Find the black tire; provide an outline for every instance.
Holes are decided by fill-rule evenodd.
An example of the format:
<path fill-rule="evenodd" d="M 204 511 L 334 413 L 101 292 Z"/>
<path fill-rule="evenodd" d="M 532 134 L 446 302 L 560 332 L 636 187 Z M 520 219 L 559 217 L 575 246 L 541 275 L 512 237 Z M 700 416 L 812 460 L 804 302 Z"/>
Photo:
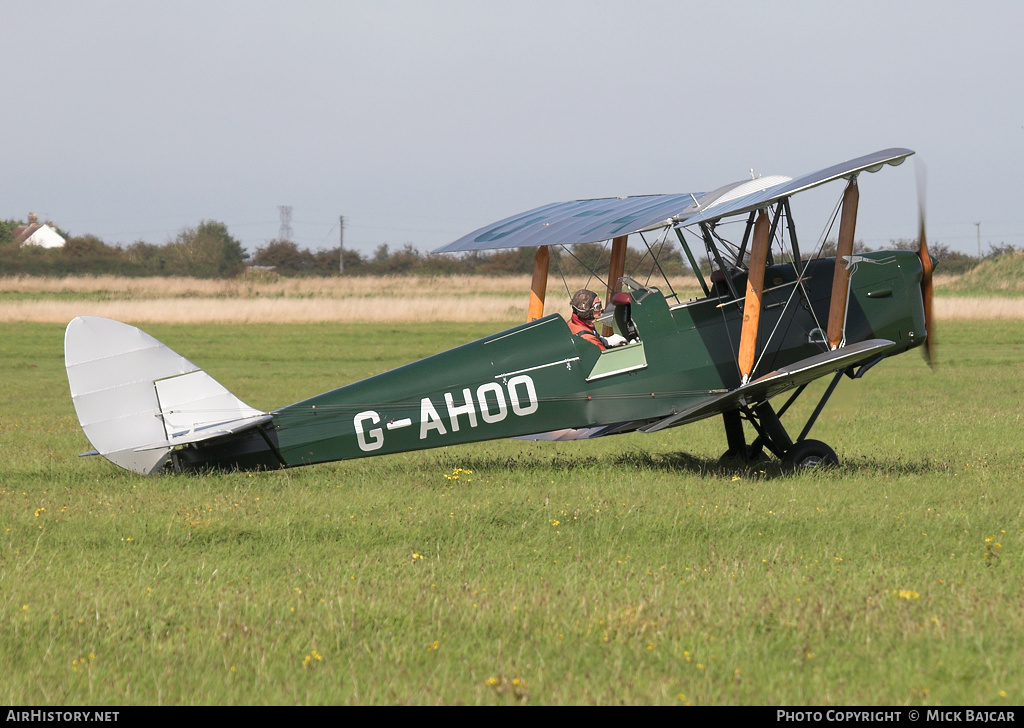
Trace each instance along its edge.
<path fill-rule="evenodd" d="M 815 440 L 807 439 L 795 443 L 785 454 L 784 463 L 792 468 L 826 468 L 837 467 L 839 463 L 836 453 L 825 443 Z"/>

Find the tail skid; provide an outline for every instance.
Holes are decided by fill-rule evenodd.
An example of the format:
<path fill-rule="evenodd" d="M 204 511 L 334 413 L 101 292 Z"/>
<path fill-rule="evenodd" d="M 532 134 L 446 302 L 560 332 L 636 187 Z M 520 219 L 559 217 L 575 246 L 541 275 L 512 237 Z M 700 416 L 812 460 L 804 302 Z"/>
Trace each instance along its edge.
<path fill-rule="evenodd" d="M 252 428 L 270 420 L 270 414 L 248 406 L 197 366 L 149 335 L 132 326 L 105 318 L 82 315 L 68 325 L 65 336 L 65 362 L 73 401 L 81 426 L 96 451 L 120 467 L 142 474 L 151 474 L 165 468 L 175 448 Z"/>

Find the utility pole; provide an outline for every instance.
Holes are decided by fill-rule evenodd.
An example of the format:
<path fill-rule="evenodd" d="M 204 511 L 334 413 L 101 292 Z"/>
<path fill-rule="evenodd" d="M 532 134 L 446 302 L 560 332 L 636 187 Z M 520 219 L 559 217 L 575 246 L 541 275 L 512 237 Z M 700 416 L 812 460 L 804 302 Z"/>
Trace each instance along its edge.
<path fill-rule="evenodd" d="M 339 274 L 344 274 L 344 262 L 343 255 L 344 251 L 343 246 L 344 220 L 344 216 L 339 216 Z"/>
<path fill-rule="evenodd" d="M 981 247 L 980 232 L 980 228 L 981 222 L 977 222 L 975 223 L 977 230 L 977 241 L 978 255 L 979 261 L 981 258 Z"/>

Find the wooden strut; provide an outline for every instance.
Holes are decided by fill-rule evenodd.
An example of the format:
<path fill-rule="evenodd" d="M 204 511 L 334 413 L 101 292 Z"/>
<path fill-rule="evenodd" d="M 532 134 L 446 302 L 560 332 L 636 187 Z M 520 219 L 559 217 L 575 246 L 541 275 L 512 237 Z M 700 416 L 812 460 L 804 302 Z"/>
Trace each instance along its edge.
<path fill-rule="evenodd" d="M 605 307 L 607 308 L 611 303 L 611 299 L 617 291 L 618 280 L 623 276 L 624 272 L 627 247 L 627 236 L 622 236 L 613 239 L 612 244 L 608 281 L 608 287 L 605 298 Z M 602 335 L 609 336 L 615 332 L 611 326 L 604 325 Z"/>
<path fill-rule="evenodd" d="M 550 258 L 548 246 L 539 246 L 535 255 L 534 266 L 527 318 L 527 322 L 542 318 L 544 314 L 544 306 Z"/>
<path fill-rule="evenodd" d="M 838 242 L 827 329 L 827 337 L 830 350 L 836 350 L 845 341 L 845 329 L 849 296 L 850 271 L 848 262 L 843 257 L 852 255 L 853 251 L 857 212 L 859 200 L 859 190 L 855 176 L 849 182 L 844 192 Z"/>
<path fill-rule="evenodd" d="M 742 384 L 747 384 L 754 365 L 766 263 L 769 241 L 770 221 L 766 211 L 762 210 L 755 223 L 748 270 L 747 285 L 739 350 L 738 361 Z"/>

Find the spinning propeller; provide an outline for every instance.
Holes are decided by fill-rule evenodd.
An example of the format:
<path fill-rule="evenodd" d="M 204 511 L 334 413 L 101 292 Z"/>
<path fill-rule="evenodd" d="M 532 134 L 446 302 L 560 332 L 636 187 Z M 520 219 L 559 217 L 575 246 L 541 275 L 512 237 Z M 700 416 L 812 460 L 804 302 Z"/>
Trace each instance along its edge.
<path fill-rule="evenodd" d="M 933 263 L 927 249 L 925 224 L 926 172 L 924 164 L 915 159 L 915 173 L 916 171 L 919 211 L 919 247 L 918 254 L 922 264 L 921 288 L 924 307 L 926 331 L 927 335 L 925 346 L 922 351 L 925 361 L 934 368 L 935 324 L 933 309 Z"/>

